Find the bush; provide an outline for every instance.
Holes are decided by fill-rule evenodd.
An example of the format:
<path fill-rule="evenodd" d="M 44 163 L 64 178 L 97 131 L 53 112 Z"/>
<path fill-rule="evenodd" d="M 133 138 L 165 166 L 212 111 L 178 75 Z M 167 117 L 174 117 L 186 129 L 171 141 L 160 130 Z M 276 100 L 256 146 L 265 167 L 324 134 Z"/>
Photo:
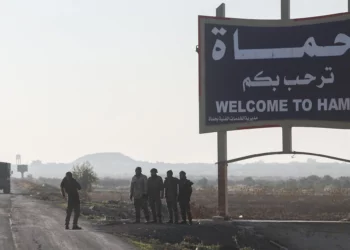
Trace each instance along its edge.
<path fill-rule="evenodd" d="M 92 190 L 92 184 L 93 184 L 97 183 L 98 179 L 97 174 L 94 172 L 93 167 L 89 162 L 84 162 L 83 164 L 77 165 L 74 166 L 72 171 L 73 177 L 74 178 L 80 183 L 83 192 L 91 192 Z"/>

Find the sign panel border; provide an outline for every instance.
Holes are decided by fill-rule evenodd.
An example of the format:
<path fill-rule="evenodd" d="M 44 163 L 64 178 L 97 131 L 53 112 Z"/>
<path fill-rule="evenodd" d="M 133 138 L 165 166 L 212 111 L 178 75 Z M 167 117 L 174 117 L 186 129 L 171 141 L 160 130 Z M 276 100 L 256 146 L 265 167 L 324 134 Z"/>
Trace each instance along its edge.
<path fill-rule="evenodd" d="M 206 70 L 205 57 L 205 24 L 226 25 L 234 26 L 259 27 L 287 27 L 317 24 L 348 20 L 350 19 L 350 13 L 340 13 L 331 15 L 306 18 L 284 20 L 278 19 L 273 20 L 225 18 L 221 17 L 198 15 L 198 41 L 199 55 L 198 59 L 199 73 L 199 134 L 207 133 L 245 129 L 279 127 L 309 127 L 322 128 L 345 129 L 350 129 L 350 122 L 338 122 L 322 120 L 277 120 L 245 122 L 233 124 L 213 125 L 206 125 L 206 83 L 205 74 Z"/>

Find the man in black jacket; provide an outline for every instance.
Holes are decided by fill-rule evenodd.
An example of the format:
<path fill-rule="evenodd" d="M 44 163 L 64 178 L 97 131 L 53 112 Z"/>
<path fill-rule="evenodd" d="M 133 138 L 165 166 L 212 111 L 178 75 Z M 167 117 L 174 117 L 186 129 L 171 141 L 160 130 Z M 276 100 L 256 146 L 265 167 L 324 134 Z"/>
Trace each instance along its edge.
<path fill-rule="evenodd" d="M 173 177 L 173 173 L 172 170 L 168 170 L 170 171 L 167 171 L 167 176 L 164 181 L 165 195 L 165 199 L 166 199 L 169 217 L 169 219 L 168 223 L 173 223 L 177 224 L 178 222 L 178 205 L 177 207 L 178 191 L 179 179 L 175 177 Z"/>
<path fill-rule="evenodd" d="M 69 224 L 71 215 L 73 210 L 74 210 L 74 214 L 73 225 L 72 229 L 77 230 L 81 229 L 82 228 L 78 226 L 78 220 L 80 213 L 80 200 L 78 190 L 81 190 L 81 187 L 79 183 L 72 177 L 72 173 L 71 172 L 67 172 L 61 183 L 61 192 L 63 197 L 65 198 L 65 191 L 68 195 L 68 203 L 66 213 L 65 228 L 69 230 Z"/>
<path fill-rule="evenodd" d="M 158 218 L 158 222 L 162 224 L 162 205 L 161 200 L 164 196 L 164 192 L 163 181 L 162 177 L 158 176 L 157 173 L 158 173 L 157 169 L 153 168 L 150 172 L 151 172 L 151 177 L 149 177 L 147 182 L 149 203 L 151 208 L 153 219 L 153 223 L 157 223 L 157 216 Z"/>
<path fill-rule="evenodd" d="M 179 191 L 178 201 L 179 203 L 181 212 L 182 220 L 181 224 L 187 224 L 186 215 L 187 213 L 187 217 L 190 225 L 192 225 L 192 217 L 190 205 L 190 200 L 192 193 L 192 188 L 193 182 L 187 179 L 186 174 L 184 171 L 180 171 Z"/>

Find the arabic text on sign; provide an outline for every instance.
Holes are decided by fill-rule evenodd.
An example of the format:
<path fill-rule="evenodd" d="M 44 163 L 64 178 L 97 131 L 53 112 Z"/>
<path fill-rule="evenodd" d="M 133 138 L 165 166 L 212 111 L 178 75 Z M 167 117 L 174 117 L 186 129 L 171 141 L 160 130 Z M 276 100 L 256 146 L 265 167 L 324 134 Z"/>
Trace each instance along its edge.
<path fill-rule="evenodd" d="M 251 80 L 249 76 L 243 80 L 243 89 L 244 93 L 246 91 L 246 87 L 273 87 L 272 90 L 276 92 L 276 87 L 280 85 L 280 78 L 277 74 L 276 78 L 277 79 L 273 81 L 271 77 L 261 77 L 264 71 L 260 71 L 254 78 L 254 80 Z M 307 85 L 316 80 L 316 77 L 308 73 L 306 73 L 303 79 L 300 79 L 299 75 L 297 76 L 295 80 L 288 80 L 285 76 L 283 81 L 285 86 L 288 86 L 288 90 L 291 91 L 291 86 L 303 85 Z M 325 78 L 323 75 L 321 78 L 322 82 L 318 85 L 316 85 L 316 87 L 321 88 L 323 88 L 325 84 L 329 84 L 334 83 L 335 78 L 333 72 L 331 72 L 329 78 Z M 325 69 L 326 71 L 330 71 L 333 69 L 330 67 L 326 67 Z"/>
<path fill-rule="evenodd" d="M 333 46 L 321 46 L 317 45 L 314 37 L 310 37 L 307 39 L 302 47 L 286 48 L 276 48 L 254 49 L 239 49 L 239 28 L 233 33 L 234 55 L 234 60 L 273 59 L 300 58 L 306 55 L 313 57 L 328 57 L 341 56 L 345 54 L 350 48 L 350 37 L 345 34 L 340 33 L 335 37 Z M 226 52 L 226 46 L 224 42 L 220 39 L 216 39 L 214 46 L 212 50 L 212 56 L 213 60 L 217 61 L 222 59 Z M 224 28 L 217 29 L 216 27 L 212 29 L 212 33 L 216 36 L 219 34 L 223 36 L 227 32 Z"/>

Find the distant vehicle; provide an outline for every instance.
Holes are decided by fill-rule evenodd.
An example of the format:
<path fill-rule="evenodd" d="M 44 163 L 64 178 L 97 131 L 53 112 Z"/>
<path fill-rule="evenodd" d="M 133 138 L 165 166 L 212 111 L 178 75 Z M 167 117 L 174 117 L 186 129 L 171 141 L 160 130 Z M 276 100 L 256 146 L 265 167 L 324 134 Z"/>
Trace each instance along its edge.
<path fill-rule="evenodd" d="M 0 189 L 2 189 L 5 194 L 9 194 L 11 191 L 11 176 L 12 172 L 11 169 L 11 165 L 10 163 L 0 162 Z"/>

